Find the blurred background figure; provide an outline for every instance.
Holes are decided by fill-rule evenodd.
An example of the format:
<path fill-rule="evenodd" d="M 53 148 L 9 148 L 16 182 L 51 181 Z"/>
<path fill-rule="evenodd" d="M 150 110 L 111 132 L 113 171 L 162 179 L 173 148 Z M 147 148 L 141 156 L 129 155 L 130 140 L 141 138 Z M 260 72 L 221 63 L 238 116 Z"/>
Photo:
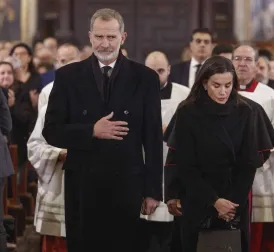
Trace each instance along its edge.
<path fill-rule="evenodd" d="M 86 45 L 82 48 L 81 53 L 81 60 L 84 60 L 91 56 L 93 52 L 92 46 L 88 45 Z"/>
<path fill-rule="evenodd" d="M 257 81 L 267 85 L 273 88 L 274 88 L 274 80 L 272 80 L 270 79 L 270 75 L 271 71 L 270 62 L 268 58 L 264 56 L 260 56 L 257 61 L 257 68 L 256 77 L 255 77 Z"/>
<path fill-rule="evenodd" d="M 229 45 L 218 44 L 213 48 L 212 55 L 213 56 L 222 56 L 227 58 L 228 59 L 232 60 L 233 46 Z"/>

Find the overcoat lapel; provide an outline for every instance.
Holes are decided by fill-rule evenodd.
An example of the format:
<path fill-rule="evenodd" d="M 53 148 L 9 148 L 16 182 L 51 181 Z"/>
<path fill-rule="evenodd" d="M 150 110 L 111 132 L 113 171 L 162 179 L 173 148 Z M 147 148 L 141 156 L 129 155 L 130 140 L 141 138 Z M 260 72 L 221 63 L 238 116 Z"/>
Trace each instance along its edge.
<path fill-rule="evenodd" d="M 125 57 L 122 55 L 120 56 L 121 63 L 114 67 L 113 73 L 110 80 L 111 81 L 112 89 L 108 106 L 108 108 L 114 110 L 114 111 L 118 111 L 128 102 L 129 102 L 137 87 L 137 82 L 138 80 L 133 71 L 130 65 L 130 61 Z"/>
<path fill-rule="evenodd" d="M 100 73 L 94 75 L 93 70 L 94 67 L 96 70 L 96 64 L 93 63 L 92 56 L 87 59 L 83 61 L 83 68 L 80 70 L 82 71 L 81 78 L 78 85 L 77 86 L 77 92 L 79 95 L 84 104 L 86 110 L 91 110 L 98 115 L 99 111 L 101 115 L 101 113 L 99 108 L 104 108 L 104 103 L 98 87 L 99 87 L 100 77 Z M 97 70 L 94 71 L 100 70 L 99 65 Z"/>

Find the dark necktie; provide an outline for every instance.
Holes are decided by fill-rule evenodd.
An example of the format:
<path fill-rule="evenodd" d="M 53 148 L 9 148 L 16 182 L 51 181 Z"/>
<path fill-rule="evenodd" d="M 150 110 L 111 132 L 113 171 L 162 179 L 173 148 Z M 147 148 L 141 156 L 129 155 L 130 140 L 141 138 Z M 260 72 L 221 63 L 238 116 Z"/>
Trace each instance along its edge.
<path fill-rule="evenodd" d="M 194 67 L 196 67 L 195 78 L 196 79 L 198 73 L 200 68 L 201 68 L 202 64 L 198 64 Z"/>
<path fill-rule="evenodd" d="M 110 93 L 110 88 L 109 84 L 110 74 L 111 67 L 109 66 L 104 66 L 103 68 L 102 66 L 103 78 L 103 88 L 104 100 L 107 104 L 108 100 Z"/>

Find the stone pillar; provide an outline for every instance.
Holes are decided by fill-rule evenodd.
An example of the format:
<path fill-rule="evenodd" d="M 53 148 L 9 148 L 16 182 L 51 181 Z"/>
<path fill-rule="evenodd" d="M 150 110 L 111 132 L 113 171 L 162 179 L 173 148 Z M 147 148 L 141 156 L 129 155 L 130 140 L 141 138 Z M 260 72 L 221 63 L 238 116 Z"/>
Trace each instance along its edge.
<path fill-rule="evenodd" d="M 61 39 L 67 39 L 71 37 L 72 35 L 72 33 L 70 25 L 70 18 L 71 20 L 70 13 L 71 15 L 70 8 L 70 0 L 59 0 L 59 28 L 56 32 L 56 36 Z"/>

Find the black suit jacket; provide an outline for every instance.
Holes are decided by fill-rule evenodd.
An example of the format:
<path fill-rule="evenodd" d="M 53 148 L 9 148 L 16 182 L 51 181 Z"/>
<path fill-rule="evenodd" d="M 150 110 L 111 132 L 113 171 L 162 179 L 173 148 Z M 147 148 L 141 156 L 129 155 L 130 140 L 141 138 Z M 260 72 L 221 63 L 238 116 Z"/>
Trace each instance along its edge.
<path fill-rule="evenodd" d="M 188 87 L 189 78 L 190 62 L 192 61 L 187 61 L 185 62 L 179 63 L 171 66 L 171 71 L 169 76 L 169 80 L 172 82 L 173 82 L 184 85 Z"/>
<path fill-rule="evenodd" d="M 94 75 L 94 56 L 91 57 L 83 61 L 67 65 L 56 71 L 55 81 L 49 99 L 43 132 L 44 137 L 49 144 L 68 150 L 67 157 L 64 167 L 66 176 L 72 176 L 71 180 L 67 178 L 65 188 L 70 187 L 65 191 L 68 196 L 66 210 L 68 205 L 72 206 L 69 211 L 73 208 L 73 201 L 68 202 L 72 197 L 73 191 L 77 191 L 77 188 L 92 199 L 83 209 L 95 210 L 98 206 L 101 212 L 102 208 L 96 200 L 100 200 L 100 196 L 112 199 L 121 208 L 120 203 L 126 205 L 127 211 L 132 211 L 139 216 L 142 197 L 152 197 L 159 200 L 163 197 L 161 192 L 162 178 L 162 134 L 161 105 L 159 87 L 159 79 L 156 73 L 143 65 L 132 61 L 122 56 L 122 64 L 113 84 L 109 105 L 105 106 L 98 88 L 99 76 Z M 97 121 L 113 111 L 115 120 L 128 121 L 129 133 L 122 141 L 108 140 L 101 140 L 93 137 L 93 127 Z M 107 209 L 114 208 L 111 203 Z M 86 214 L 92 216 L 91 212 Z M 97 195 L 92 196 L 97 191 Z"/>
<path fill-rule="evenodd" d="M 2 177 L 6 177 L 13 174 L 14 172 L 9 150 L 7 144 L 7 138 L 6 138 L 9 134 L 12 128 L 12 121 L 6 98 L 1 88 L 0 89 L 0 178 Z"/>

